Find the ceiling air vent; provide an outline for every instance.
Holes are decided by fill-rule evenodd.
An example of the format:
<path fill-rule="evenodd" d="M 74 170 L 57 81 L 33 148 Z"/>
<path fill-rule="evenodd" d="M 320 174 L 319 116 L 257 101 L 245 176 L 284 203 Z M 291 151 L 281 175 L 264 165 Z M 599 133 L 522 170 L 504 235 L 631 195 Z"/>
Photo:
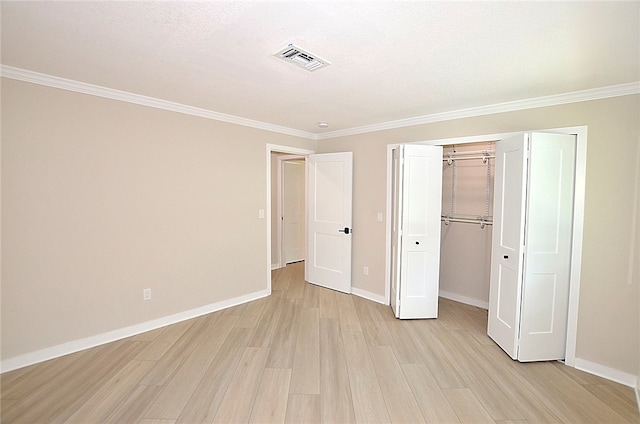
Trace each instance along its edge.
<path fill-rule="evenodd" d="M 310 71 L 314 71 L 327 66 L 331 63 L 314 55 L 290 43 L 288 46 L 273 55 Z"/>

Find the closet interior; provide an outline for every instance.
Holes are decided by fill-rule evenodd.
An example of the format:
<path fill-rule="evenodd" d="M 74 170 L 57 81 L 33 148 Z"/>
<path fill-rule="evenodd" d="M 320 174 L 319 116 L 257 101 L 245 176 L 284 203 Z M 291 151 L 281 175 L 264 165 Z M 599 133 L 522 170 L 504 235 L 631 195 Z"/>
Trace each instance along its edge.
<path fill-rule="evenodd" d="M 495 161 L 495 141 L 443 146 L 442 175 L 441 251 L 440 260 L 440 296 L 468 304 L 488 309 L 491 262 L 492 236 L 492 221 Z"/>

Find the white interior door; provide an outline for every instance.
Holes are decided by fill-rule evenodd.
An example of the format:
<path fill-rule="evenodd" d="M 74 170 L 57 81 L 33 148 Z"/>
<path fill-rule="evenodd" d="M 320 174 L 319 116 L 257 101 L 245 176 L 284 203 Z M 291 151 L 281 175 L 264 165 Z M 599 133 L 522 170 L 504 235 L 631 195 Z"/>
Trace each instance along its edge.
<path fill-rule="evenodd" d="M 401 157 L 398 167 L 398 190 L 399 195 L 398 202 L 401 206 L 398 215 L 399 230 L 398 230 L 400 250 L 398 295 L 396 301 L 396 316 L 403 319 L 420 318 L 436 318 L 438 314 L 440 247 L 441 240 L 440 231 L 442 176 L 442 146 L 410 145 L 401 145 L 399 152 Z"/>
<path fill-rule="evenodd" d="M 565 353 L 571 260 L 576 141 L 574 135 L 542 133 L 532 133 L 530 144 L 528 203 L 526 222 L 524 270 L 521 322 L 518 361 L 535 361 L 565 359 Z"/>
<path fill-rule="evenodd" d="M 309 155 L 308 160 L 308 222 L 307 256 L 305 271 L 305 278 L 309 282 L 347 293 L 351 292 L 352 207 L 352 152 Z"/>
<path fill-rule="evenodd" d="M 523 270 L 523 248 L 525 213 L 527 152 L 528 134 L 522 134 L 511 138 L 499 141 L 496 146 L 493 220 L 490 290 L 488 324 L 488 335 L 508 354 L 515 360 L 518 355 L 518 335 L 520 323 L 521 285 Z"/>
<path fill-rule="evenodd" d="M 306 248 L 305 243 L 305 164 L 304 160 L 283 161 L 283 199 L 282 218 L 285 264 L 304 260 Z"/>

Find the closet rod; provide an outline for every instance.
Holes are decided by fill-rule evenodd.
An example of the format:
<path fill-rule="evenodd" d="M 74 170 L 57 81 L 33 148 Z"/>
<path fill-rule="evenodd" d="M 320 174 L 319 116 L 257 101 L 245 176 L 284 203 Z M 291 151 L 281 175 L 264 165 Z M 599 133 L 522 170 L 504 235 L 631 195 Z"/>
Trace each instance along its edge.
<path fill-rule="evenodd" d="M 495 154 L 478 155 L 474 156 L 466 156 L 458 157 L 456 152 L 456 154 L 454 155 L 450 155 L 446 157 L 443 157 L 443 161 L 449 162 L 457 160 L 479 159 L 483 159 L 484 160 L 488 159 L 495 158 Z"/>
<path fill-rule="evenodd" d="M 452 215 L 441 215 L 441 221 L 447 225 L 451 222 L 480 224 L 481 228 L 484 228 L 485 225 L 492 225 L 493 221 L 492 220 L 493 217 L 485 216 L 486 217 L 478 216 L 464 216 L 460 215 L 456 216 Z"/>
<path fill-rule="evenodd" d="M 483 150 L 476 150 L 470 151 L 472 150 L 464 151 L 446 151 L 442 154 L 447 155 L 457 155 L 461 156 L 470 155 L 487 155 L 495 153 L 495 152 L 490 149 L 485 149 Z"/>

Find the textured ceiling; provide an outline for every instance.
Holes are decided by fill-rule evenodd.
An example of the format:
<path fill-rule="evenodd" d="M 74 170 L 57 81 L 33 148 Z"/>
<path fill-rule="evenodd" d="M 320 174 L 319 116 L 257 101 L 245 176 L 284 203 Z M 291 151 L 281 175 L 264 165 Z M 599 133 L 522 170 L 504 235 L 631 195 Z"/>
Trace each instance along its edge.
<path fill-rule="evenodd" d="M 321 133 L 487 105 L 640 81 L 640 2 L 432 2 L 391 0 L 370 2 L 332 1 L 98 2 L 1 2 L 2 64 L 28 70 L 169 101 L 312 133 Z M 327 67 L 312 73 L 275 58 L 273 54 L 291 42 L 331 62 Z M 330 127 L 324 130 L 317 127 L 317 121 L 329 121 Z"/>

